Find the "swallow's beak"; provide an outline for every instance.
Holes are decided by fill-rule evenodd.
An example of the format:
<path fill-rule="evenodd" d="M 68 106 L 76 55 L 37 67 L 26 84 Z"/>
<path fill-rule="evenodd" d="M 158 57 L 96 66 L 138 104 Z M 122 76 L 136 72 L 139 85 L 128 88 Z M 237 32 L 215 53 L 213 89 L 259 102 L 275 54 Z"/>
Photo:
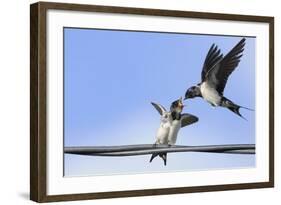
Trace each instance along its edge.
<path fill-rule="evenodd" d="M 185 95 L 184 101 L 185 100 L 186 100 L 190 98 L 191 98 L 191 94 L 188 90 Z"/>

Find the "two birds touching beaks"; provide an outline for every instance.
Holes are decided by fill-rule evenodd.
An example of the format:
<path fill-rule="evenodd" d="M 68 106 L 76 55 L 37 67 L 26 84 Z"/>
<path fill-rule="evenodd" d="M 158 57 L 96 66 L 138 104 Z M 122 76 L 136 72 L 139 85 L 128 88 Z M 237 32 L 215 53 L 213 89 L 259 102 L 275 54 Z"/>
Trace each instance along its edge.
<path fill-rule="evenodd" d="M 223 94 L 228 78 L 238 65 L 243 55 L 244 47 L 247 39 L 243 38 L 224 56 L 215 44 L 211 46 L 206 56 L 201 73 L 201 82 L 196 85 L 188 88 L 185 94 L 185 100 L 197 97 L 203 98 L 206 101 L 212 106 L 217 107 L 225 107 L 242 118 L 245 119 L 241 114 L 239 110 L 240 108 L 250 109 L 236 104 L 230 100 L 226 98 Z M 173 146 L 176 142 L 178 133 L 181 128 L 199 121 L 196 116 L 186 113 L 182 114 L 184 106 L 181 96 L 181 98 L 173 102 L 170 107 L 170 111 L 167 111 L 162 105 L 152 102 L 152 104 L 161 116 L 160 125 L 157 132 L 155 146 L 159 144 Z M 150 157 L 150 162 L 159 155 L 163 159 L 165 166 L 167 162 L 167 153 L 155 153 Z"/>

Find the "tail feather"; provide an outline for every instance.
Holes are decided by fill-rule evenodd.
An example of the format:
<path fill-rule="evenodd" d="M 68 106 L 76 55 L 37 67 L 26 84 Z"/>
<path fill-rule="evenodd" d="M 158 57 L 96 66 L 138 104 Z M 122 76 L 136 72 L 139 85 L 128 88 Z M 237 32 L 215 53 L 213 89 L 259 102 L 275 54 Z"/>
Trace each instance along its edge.
<path fill-rule="evenodd" d="M 241 107 L 236 105 L 235 107 L 227 107 L 227 108 L 242 118 L 247 121 L 247 119 L 241 114 L 239 110 Z"/>
<path fill-rule="evenodd" d="M 152 154 L 152 155 L 149 162 L 151 163 L 152 162 L 154 158 L 158 156 L 158 154 Z"/>
<path fill-rule="evenodd" d="M 167 163 L 167 153 L 163 153 L 159 155 L 163 160 L 164 162 L 165 167 Z"/>
<path fill-rule="evenodd" d="M 246 109 L 250 111 L 254 111 L 256 110 L 246 107 L 242 106 L 238 106 L 241 108 Z"/>
<path fill-rule="evenodd" d="M 240 108 L 242 108 L 252 111 L 253 111 L 255 110 L 242 106 L 236 104 L 224 97 L 223 96 L 222 102 L 222 106 L 228 108 L 228 109 L 236 114 L 245 120 L 247 120 L 240 112 Z"/>
<path fill-rule="evenodd" d="M 152 155 L 149 162 L 151 163 L 155 157 L 159 156 L 158 155 L 163 159 L 165 167 L 167 163 L 167 153 L 161 153 L 159 154 L 152 154 Z"/>

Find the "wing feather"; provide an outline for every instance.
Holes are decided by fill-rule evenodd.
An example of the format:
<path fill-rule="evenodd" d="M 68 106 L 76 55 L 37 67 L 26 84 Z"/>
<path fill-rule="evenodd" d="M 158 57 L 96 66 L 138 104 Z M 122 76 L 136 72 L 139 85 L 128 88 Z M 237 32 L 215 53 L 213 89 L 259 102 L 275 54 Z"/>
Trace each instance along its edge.
<path fill-rule="evenodd" d="M 163 113 L 167 111 L 166 110 L 162 105 L 152 102 L 151 103 L 154 107 L 159 113 L 162 117 L 162 115 Z"/>
<path fill-rule="evenodd" d="M 223 57 L 222 55 L 221 55 L 215 59 L 217 60 L 211 60 L 212 64 L 210 64 L 212 67 L 204 69 L 208 72 L 205 73 L 204 81 L 208 81 L 209 84 L 215 88 L 222 95 L 227 82 L 228 78 L 238 65 L 243 54 L 246 39 L 244 38 L 238 42 L 232 49 L 232 50 L 228 52 L 228 54 Z M 219 54 L 214 53 L 217 55 Z M 213 45 L 211 48 L 212 49 Z"/>
<path fill-rule="evenodd" d="M 198 121 L 199 119 L 199 118 L 193 115 L 187 113 L 183 113 L 185 114 L 182 114 L 181 119 L 181 127 L 184 127 L 194 123 Z"/>
<path fill-rule="evenodd" d="M 216 87 L 218 92 L 221 94 L 223 94 L 224 89 L 226 85 L 228 79 L 231 74 L 235 69 L 238 65 L 243 54 L 245 43 L 246 38 L 243 38 L 228 54 L 224 57 L 220 63 L 220 67 L 216 75 L 216 79 L 217 78 L 219 83 L 218 83 Z"/>
<path fill-rule="evenodd" d="M 206 78 L 208 73 L 223 57 L 220 50 L 215 44 L 212 44 L 212 45 L 209 50 L 206 56 L 203 66 L 201 74 L 201 82 L 205 81 Z"/>

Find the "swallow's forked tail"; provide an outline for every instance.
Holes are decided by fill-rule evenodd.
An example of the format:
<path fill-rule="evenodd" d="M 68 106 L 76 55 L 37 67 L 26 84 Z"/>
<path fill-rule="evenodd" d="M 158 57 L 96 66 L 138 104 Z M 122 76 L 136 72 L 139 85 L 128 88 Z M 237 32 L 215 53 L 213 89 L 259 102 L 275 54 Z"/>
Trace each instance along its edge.
<path fill-rule="evenodd" d="M 248 120 L 240 113 L 239 109 L 242 108 L 252 111 L 253 111 L 255 110 L 242 106 L 238 105 L 234 103 L 228 99 L 224 97 L 223 98 L 221 104 L 221 106 L 228 108 L 228 109 L 236 114 L 245 120 Z"/>
<path fill-rule="evenodd" d="M 167 153 L 161 153 L 159 154 L 156 153 L 152 154 L 152 155 L 149 162 L 151 163 L 155 157 L 159 156 L 158 155 L 163 159 L 165 167 L 167 163 Z"/>

